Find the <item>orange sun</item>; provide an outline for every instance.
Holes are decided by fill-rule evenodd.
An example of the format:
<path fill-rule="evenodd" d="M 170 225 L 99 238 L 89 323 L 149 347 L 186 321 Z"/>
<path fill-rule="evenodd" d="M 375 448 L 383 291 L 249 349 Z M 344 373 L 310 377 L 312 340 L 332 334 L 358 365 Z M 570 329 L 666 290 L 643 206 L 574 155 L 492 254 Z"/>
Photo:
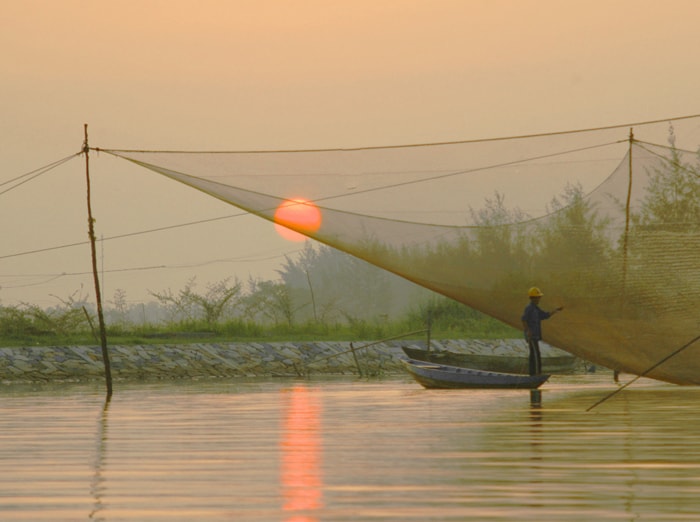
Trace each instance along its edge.
<path fill-rule="evenodd" d="M 321 213 L 318 207 L 314 203 L 302 198 L 296 198 L 283 201 L 277 208 L 274 215 L 275 228 L 280 235 L 284 238 L 291 241 L 302 241 L 306 239 L 305 234 L 316 232 L 321 227 Z"/>

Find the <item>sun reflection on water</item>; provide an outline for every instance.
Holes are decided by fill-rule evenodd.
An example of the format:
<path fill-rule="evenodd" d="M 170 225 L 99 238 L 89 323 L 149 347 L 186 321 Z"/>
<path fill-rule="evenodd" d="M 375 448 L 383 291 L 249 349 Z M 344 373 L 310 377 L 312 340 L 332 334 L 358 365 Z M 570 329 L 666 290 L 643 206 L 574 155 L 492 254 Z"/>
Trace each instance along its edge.
<path fill-rule="evenodd" d="M 316 390 L 300 384 L 284 392 L 285 404 L 282 435 L 280 444 L 282 457 L 281 468 L 281 482 L 283 493 L 283 511 L 289 515 L 285 522 L 319 522 L 314 513 L 322 507 L 321 444 L 321 402 Z"/>

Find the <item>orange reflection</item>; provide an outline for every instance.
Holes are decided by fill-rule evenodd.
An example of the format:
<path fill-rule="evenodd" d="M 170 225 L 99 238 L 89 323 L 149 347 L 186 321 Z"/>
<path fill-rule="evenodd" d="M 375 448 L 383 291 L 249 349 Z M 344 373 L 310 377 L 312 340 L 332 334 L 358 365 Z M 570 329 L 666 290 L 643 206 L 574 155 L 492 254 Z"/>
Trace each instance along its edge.
<path fill-rule="evenodd" d="M 300 384 L 288 390 L 287 405 L 284 420 L 281 448 L 282 457 L 281 470 L 281 479 L 284 501 L 283 510 L 291 513 L 285 522 L 318 522 L 318 518 L 312 512 L 322 507 L 321 450 L 320 422 L 321 404 L 314 390 Z"/>

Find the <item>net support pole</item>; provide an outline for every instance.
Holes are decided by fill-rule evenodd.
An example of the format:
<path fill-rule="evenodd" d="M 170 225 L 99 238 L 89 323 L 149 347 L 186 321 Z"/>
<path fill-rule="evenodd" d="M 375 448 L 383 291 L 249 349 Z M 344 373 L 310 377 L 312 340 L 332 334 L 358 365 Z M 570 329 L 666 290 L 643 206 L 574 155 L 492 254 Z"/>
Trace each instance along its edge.
<path fill-rule="evenodd" d="M 358 359 L 357 356 L 353 342 L 350 342 L 350 346 L 353 357 L 360 377 L 362 377 L 362 370 Z"/>
<path fill-rule="evenodd" d="M 426 326 L 426 330 L 427 334 L 426 337 L 426 341 L 427 351 L 430 352 L 431 350 L 431 341 L 432 319 L 432 313 L 430 309 L 429 308 L 427 315 Z"/>
<path fill-rule="evenodd" d="M 101 347 L 102 351 L 102 356 L 104 364 L 107 393 L 107 401 L 111 398 L 113 391 L 110 359 L 107 344 L 106 331 L 101 296 L 96 253 L 96 240 L 94 228 L 94 221 L 91 208 L 91 190 L 89 166 L 88 125 L 84 123 L 84 142 L 82 151 L 85 156 L 87 195 L 88 231 L 91 249 L 92 267 L 94 281 Z"/>
<path fill-rule="evenodd" d="M 629 140 L 628 165 L 628 187 L 625 208 L 625 225 L 623 241 L 622 279 L 621 298 L 621 311 L 624 312 L 624 305 L 625 301 L 628 260 L 628 246 L 630 222 L 630 211 L 633 177 L 633 146 L 634 138 L 633 129 L 630 127 Z"/>
<path fill-rule="evenodd" d="M 624 385 L 618 388 L 585 410 L 588 412 L 617 394 L 641 378 L 647 376 L 652 371 L 691 346 L 700 340 L 700 334 L 693 339 L 668 355 L 640 374 Z"/>

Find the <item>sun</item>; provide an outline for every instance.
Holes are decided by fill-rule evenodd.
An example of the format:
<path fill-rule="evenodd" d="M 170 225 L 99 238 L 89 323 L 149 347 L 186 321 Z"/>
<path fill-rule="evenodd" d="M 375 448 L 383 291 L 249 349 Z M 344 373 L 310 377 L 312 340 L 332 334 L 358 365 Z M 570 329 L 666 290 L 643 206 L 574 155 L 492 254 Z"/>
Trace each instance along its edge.
<path fill-rule="evenodd" d="M 322 218 L 320 209 L 312 202 L 303 198 L 294 198 L 283 201 L 277 208 L 274 215 L 275 228 L 280 236 L 290 241 L 303 241 L 308 238 L 303 234 L 314 233 L 320 229 Z"/>

